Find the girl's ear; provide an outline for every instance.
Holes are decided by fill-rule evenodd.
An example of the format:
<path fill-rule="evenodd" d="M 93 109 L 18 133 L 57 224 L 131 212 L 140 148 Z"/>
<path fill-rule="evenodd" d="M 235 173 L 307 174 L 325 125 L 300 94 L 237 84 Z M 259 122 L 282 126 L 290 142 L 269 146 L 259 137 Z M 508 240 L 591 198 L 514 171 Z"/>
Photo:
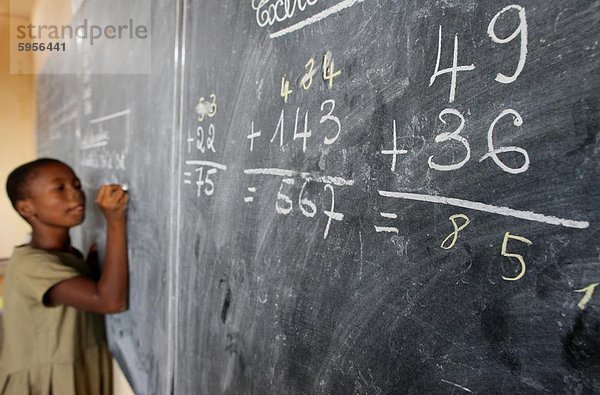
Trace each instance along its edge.
<path fill-rule="evenodd" d="M 16 209 L 19 214 L 27 220 L 29 221 L 34 218 L 36 217 L 35 210 L 33 205 L 30 199 L 23 199 L 25 200 L 20 200 L 16 202 Z"/>

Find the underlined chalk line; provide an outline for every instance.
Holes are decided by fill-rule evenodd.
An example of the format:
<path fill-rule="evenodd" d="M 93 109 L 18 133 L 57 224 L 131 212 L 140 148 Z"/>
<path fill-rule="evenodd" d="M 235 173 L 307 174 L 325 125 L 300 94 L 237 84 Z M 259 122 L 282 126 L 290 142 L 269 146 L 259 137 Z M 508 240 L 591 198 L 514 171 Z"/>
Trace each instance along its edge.
<path fill-rule="evenodd" d="M 292 177 L 299 177 L 311 181 L 332 184 L 338 186 L 350 186 L 354 184 L 354 180 L 346 180 L 340 177 L 324 176 L 314 176 L 310 173 L 291 170 L 271 168 L 259 168 L 255 169 L 248 169 L 244 170 L 244 173 L 250 175 L 268 175 L 291 178 Z"/>
<path fill-rule="evenodd" d="M 283 36 L 287 34 L 301 29 L 317 22 L 354 5 L 358 3 L 361 3 L 365 0 L 343 0 L 335 5 L 328 8 L 306 19 L 288 27 L 280 30 L 269 35 L 271 39 Z"/>
<path fill-rule="evenodd" d="M 443 379 L 441 381 L 454 386 L 470 393 L 472 393 L 473 392 L 469 389 L 465 387 L 450 381 Z"/>
<path fill-rule="evenodd" d="M 108 144 L 108 140 L 105 139 L 103 140 L 91 143 L 82 143 L 80 147 L 81 152 L 82 151 L 89 150 L 105 146 L 109 145 Z"/>
<path fill-rule="evenodd" d="M 375 226 L 375 231 L 379 233 L 384 232 L 390 233 L 394 233 L 398 234 L 399 233 L 399 229 L 395 227 L 391 227 Z"/>
<path fill-rule="evenodd" d="M 590 225 L 588 221 L 579 221 L 560 218 L 541 214 L 529 211 L 524 211 L 512 209 L 507 207 L 497 206 L 466 200 L 447 197 L 414 193 L 385 191 L 379 190 L 380 196 L 395 198 L 442 204 L 469 209 L 527 220 L 537 222 L 579 229 L 586 229 Z"/>
<path fill-rule="evenodd" d="M 222 164 L 210 161 L 196 160 L 189 160 L 185 161 L 186 165 L 190 165 L 203 166 L 210 167 L 222 170 L 227 170 L 227 166 Z"/>
<path fill-rule="evenodd" d="M 127 115 L 131 113 L 131 109 L 127 109 L 125 110 L 107 115 L 97 118 L 90 120 L 90 124 L 93 124 L 102 122 Z"/>

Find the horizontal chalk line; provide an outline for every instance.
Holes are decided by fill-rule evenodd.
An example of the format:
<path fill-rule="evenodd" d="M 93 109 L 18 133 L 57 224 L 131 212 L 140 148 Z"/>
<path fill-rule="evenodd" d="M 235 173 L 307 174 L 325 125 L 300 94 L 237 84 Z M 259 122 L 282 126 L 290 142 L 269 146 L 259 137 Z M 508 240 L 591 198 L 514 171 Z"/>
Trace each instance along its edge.
<path fill-rule="evenodd" d="M 397 214 L 393 213 L 391 213 L 381 212 L 380 215 L 385 218 L 397 219 Z"/>
<path fill-rule="evenodd" d="M 444 382 L 459 388 L 471 393 L 473 392 L 469 389 L 465 387 L 450 381 L 443 379 L 442 378 L 442 382 Z"/>
<path fill-rule="evenodd" d="M 99 141 L 91 143 L 82 143 L 80 147 L 80 150 L 83 151 L 97 148 L 109 145 L 107 140 L 101 140 L 103 141 Z"/>
<path fill-rule="evenodd" d="M 306 19 L 288 27 L 280 30 L 276 32 L 269 34 L 271 39 L 283 36 L 287 34 L 301 29 L 305 27 L 315 23 L 356 4 L 365 1 L 363 0 L 344 0 L 339 3 L 324 10 Z"/>
<path fill-rule="evenodd" d="M 216 169 L 227 170 L 227 166 L 225 165 L 214 162 L 209 161 L 195 160 L 187 160 L 189 161 L 185 161 L 186 165 L 191 165 L 204 166 L 216 168 Z"/>
<path fill-rule="evenodd" d="M 375 226 L 376 233 L 377 232 L 379 232 L 398 233 L 399 231 L 399 229 L 394 227 L 387 227 L 379 226 Z"/>
<path fill-rule="evenodd" d="M 116 118 L 127 115 L 131 113 L 131 110 L 127 109 L 122 111 L 111 114 L 97 118 L 90 120 L 90 124 L 93 124 L 102 122 Z"/>
<path fill-rule="evenodd" d="M 400 192 L 383 191 L 379 190 L 380 196 L 402 199 L 412 200 L 442 204 L 465 208 L 500 215 L 513 217 L 530 221 L 538 222 L 578 229 L 585 229 L 589 227 L 589 221 L 578 221 L 549 216 L 529 211 L 522 211 L 500 206 L 495 206 L 477 202 L 447 197 L 431 195 Z"/>
<path fill-rule="evenodd" d="M 244 174 L 269 175 L 283 177 L 299 177 L 311 181 L 318 182 L 340 186 L 344 186 L 346 185 L 350 186 L 354 184 L 354 180 L 347 180 L 339 177 L 325 176 L 314 176 L 310 173 L 291 170 L 272 168 L 259 168 L 255 169 L 248 169 L 244 170 Z"/>

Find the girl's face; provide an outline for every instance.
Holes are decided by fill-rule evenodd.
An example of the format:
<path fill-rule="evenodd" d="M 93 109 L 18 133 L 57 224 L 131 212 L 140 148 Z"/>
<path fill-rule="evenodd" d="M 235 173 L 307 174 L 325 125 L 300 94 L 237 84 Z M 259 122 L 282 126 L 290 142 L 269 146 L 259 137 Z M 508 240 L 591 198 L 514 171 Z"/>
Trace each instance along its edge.
<path fill-rule="evenodd" d="M 41 225 L 56 227 L 69 228 L 81 224 L 85 215 L 85 196 L 82 190 L 80 181 L 71 168 L 62 164 L 54 163 L 45 165 L 36 170 L 36 174 L 29 182 L 29 200 L 32 210 L 33 216 L 31 220 L 36 221 Z"/>

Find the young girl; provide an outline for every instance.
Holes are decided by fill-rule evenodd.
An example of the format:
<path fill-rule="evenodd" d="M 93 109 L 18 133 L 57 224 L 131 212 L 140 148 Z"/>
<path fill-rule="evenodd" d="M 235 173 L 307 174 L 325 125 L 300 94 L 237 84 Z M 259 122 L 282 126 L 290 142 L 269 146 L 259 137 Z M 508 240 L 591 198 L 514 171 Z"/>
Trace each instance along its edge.
<path fill-rule="evenodd" d="M 126 236 L 126 210 L 128 196 L 118 184 L 102 186 L 95 201 L 104 214 L 107 226 L 107 252 L 101 277 L 93 274 L 97 271 L 93 264 L 87 263 L 80 252 L 71 246 L 69 229 L 83 222 L 85 211 L 85 198 L 80 181 L 70 167 L 57 160 L 44 158 L 22 165 L 9 175 L 6 188 L 13 207 L 32 227 L 32 238 L 29 244 L 16 247 L 6 269 L 4 325 L 4 344 L 0 361 L 0 395 L 20 394 L 64 395 L 110 394 L 112 390 L 111 375 L 111 362 L 107 347 L 102 314 L 122 312 L 127 308 L 128 280 L 128 266 Z"/>

